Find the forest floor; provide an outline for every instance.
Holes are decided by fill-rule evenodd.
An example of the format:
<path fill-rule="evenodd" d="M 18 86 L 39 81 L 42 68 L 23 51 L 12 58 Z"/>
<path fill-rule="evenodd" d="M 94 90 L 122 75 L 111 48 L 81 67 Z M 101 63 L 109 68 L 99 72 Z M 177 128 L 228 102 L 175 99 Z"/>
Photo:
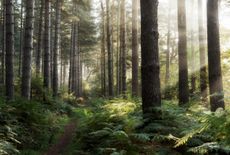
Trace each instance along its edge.
<path fill-rule="evenodd" d="M 196 101 L 192 102 L 186 107 L 178 107 L 177 102 L 171 101 L 163 101 L 161 110 L 162 118 L 157 120 L 149 118 L 143 119 L 140 99 L 135 99 L 129 98 L 125 99 L 117 98 L 110 100 L 99 98 L 92 98 L 82 103 L 78 104 L 76 100 L 52 101 L 46 103 L 42 102 L 32 101 L 28 102 L 21 99 L 16 100 L 10 104 L 6 104 L 0 100 L 0 107 L 1 111 L 0 116 L 0 151 L 5 151 L 9 155 L 19 154 L 22 155 L 108 155 L 169 155 L 198 154 L 230 154 L 230 134 L 229 130 L 230 122 L 230 113 L 227 106 L 226 111 L 219 110 L 215 113 L 211 113 L 208 108 Z"/>
<path fill-rule="evenodd" d="M 47 153 L 43 154 L 46 155 L 55 155 L 64 154 L 65 150 L 69 147 L 67 146 L 70 145 L 72 141 L 77 128 L 77 121 L 78 120 L 74 119 L 70 121 L 64 128 L 63 134 L 59 137 L 56 143 L 48 149 Z"/>

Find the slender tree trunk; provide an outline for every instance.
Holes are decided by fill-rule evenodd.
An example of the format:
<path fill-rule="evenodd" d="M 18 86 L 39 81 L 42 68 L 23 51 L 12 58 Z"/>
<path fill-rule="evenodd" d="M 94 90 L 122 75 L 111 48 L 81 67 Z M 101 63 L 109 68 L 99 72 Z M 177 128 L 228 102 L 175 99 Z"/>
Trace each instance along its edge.
<path fill-rule="evenodd" d="M 215 111 L 219 108 L 225 108 L 224 98 L 223 91 L 222 72 L 221 67 L 221 59 L 219 33 L 219 22 L 218 5 L 219 1 L 215 0 L 208 0 L 207 3 L 207 20 L 208 26 L 207 24 L 208 32 L 208 55 L 209 75 L 209 79 L 210 97 L 211 111 Z"/>
<path fill-rule="evenodd" d="M 67 64 L 64 60 L 63 71 L 63 86 L 65 86 L 66 82 L 66 74 L 67 70 L 66 69 L 66 64 Z"/>
<path fill-rule="evenodd" d="M 6 50 L 5 48 L 6 54 L 5 62 L 6 72 L 5 76 L 6 82 L 6 96 L 8 100 L 9 100 L 13 99 L 14 93 L 14 67 L 13 69 L 14 60 L 13 56 L 14 52 L 14 11 L 13 0 L 6 0 L 5 6 L 6 8 Z"/>
<path fill-rule="evenodd" d="M 187 52 L 187 46 L 186 27 L 186 10 L 185 1 L 183 0 L 178 0 L 178 28 L 179 40 L 178 44 L 179 62 L 179 104 L 182 105 L 186 104 L 189 100 L 189 96 L 188 79 L 188 71 Z"/>
<path fill-rule="evenodd" d="M 138 94 L 138 63 L 138 32 L 138 23 L 137 19 L 138 15 L 138 0 L 133 0 L 132 9 L 132 96 L 137 96 Z"/>
<path fill-rule="evenodd" d="M 121 16 L 120 33 L 120 38 L 121 54 L 121 58 L 122 72 L 122 76 L 121 74 L 122 79 L 122 83 L 121 90 L 123 95 L 125 94 L 127 89 L 126 84 L 126 27 L 125 25 L 126 21 L 125 4 L 125 0 L 121 0 Z"/>
<path fill-rule="evenodd" d="M 200 62 L 200 89 L 201 93 L 202 101 L 206 102 L 207 100 L 207 75 L 206 58 L 205 41 L 205 33 L 204 26 L 203 9 L 203 2 L 204 1 L 200 0 L 198 2 L 198 16 L 199 34 L 199 44 Z"/>
<path fill-rule="evenodd" d="M 6 15 L 5 4 L 5 0 L 3 0 L 1 1 L 2 5 L 1 7 L 2 9 L 2 15 L 1 13 L 2 19 L 2 41 L 1 39 L 2 43 L 2 47 L 1 62 L 1 85 L 4 86 L 5 82 L 5 47 L 6 31 L 6 21 L 5 23 Z"/>
<path fill-rule="evenodd" d="M 73 62 L 72 64 L 73 58 L 73 38 L 74 26 L 72 23 L 71 30 L 71 46 L 69 58 L 69 80 L 68 85 L 69 89 L 69 93 L 72 93 L 72 73 L 73 75 L 72 70 L 73 66 L 72 68 Z"/>
<path fill-rule="evenodd" d="M 20 12 L 21 10 L 20 15 L 20 47 L 19 51 L 20 49 L 19 54 L 19 66 L 18 73 L 19 77 L 21 77 L 22 69 L 22 60 L 23 46 L 23 41 L 24 29 L 24 25 L 23 12 L 24 6 L 23 8 L 24 3 L 23 5 L 23 0 L 21 0 L 21 8 Z"/>
<path fill-rule="evenodd" d="M 76 92 L 77 85 L 76 82 L 76 69 L 77 71 L 76 63 L 77 57 L 76 52 L 76 48 L 75 50 L 76 46 L 76 21 L 73 25 L 73 41 L 72 45 L 73 43 L 72 47 L 73 45 L 72 58 L 73 56 L 72 65 L 72 75 L 71 79 L 72 83 L 71 81 L 72 88 L 72 92 L 74 92 L 75 96 L 77 95 Z"/>
<path fill-rule="evenodd" d="M 83 61 L 82 57 L 82 53 L 79 54 L 80 58 L 78 59 L 80 60 L 79 65 L 79 95 L 80 97 L 83 96 L 83 83 L 82 70 L 82 62 L 83 64 L 82 60 Z M 79 51 L 80 53 L 80 48 L 79 47 Z"/>
<path fill-rule="evenodd" d="M 81 62 L 80 57 L 81 59 L 80 54 L 80 49 L 79 36 L 79 32 L 80 24 L 78 21 L 77 26 L 77 37 L 76 35 L 77 42 L 76 47 L 77 45 L 76 49 L 77 55 L 77 65 L 76 63 L 77 67 L 76 65 L 77 69 L 76 76 L 77 84 L 77 88 L 76 93 L 77 91 L 77 97 L 80 97 L 80 60 Z"/>
<path fill-rule="evenodd" d="M 61 2 L 60 0 L 56 0 L 56 16 L 55 33 L 54 47 L 53 58 L 53 95 L 55 98 L 58 94 L 58 57 L 60 50 L 60 24 L 61 16 L 60 18 L 61 14 Z"/>
<path fill-rule="evenodd" d="M 171 0 L 169 0 L 168 3 L 169 3 L 168 18 L 168 26 L 167 39 L 167 43 L 166 58 L 166 68 L 165 81 L 165 85 L 167 86 L 169 85 L 170 73 L 170 46 L 171 34 L 170 30 L 171 32 Z"/>
<path fill-rule="evenodd" d="M 195 52 L 194 41 L 195 43 L 194 36 L 194 16 L 192 16 L 191 23 L 192 26 L 191 31 L 191 73 L 192 71 L 191 76 L 191 94 L 194 94 L 196 90 L 196 67 L 195 62 L 196 64 L 195 60 L 196 62 L 195 57 Z M 192 0 L 191 3 L 191 14 L 193 14 L 194 8 L 194 0 Z"/>
<path fill-rule="evenodd" d="M 30 99 L 31 85 L 31 69 L 32 59 L 33 41 L 33 34 L 34 24 L 33 20 L 34 16 L 34 0 L 26 0 L 26 4 L 25 8 L 26 10 L 25 29 L 24 44 L 23 53 L 22 72 L 22 78 L 21 93 L 23 97 L 29 100 Z"/>
<path fill-rule="evenodd" d="M 102 0 L 101 3 L 101 9 L 102 13 L 101 14 L 102 20 L 101 35 L 101 91 L 103 96 L 106 96 L 106 72 L 105 67 L 106 65 L 105 54 L 106 50 L 105 52 L 105 46 L 106 42 L 105 35 L 106 31 L 105 33 L 105 12 Z"/>
<path fill-rule="evenodd" d="M 142 72 L 141 71 L 142 77 L 142 107 L 144 115 L 152 112 L 152 108 L 161 106 L 161 101 L 160 80 L 159 54 L 158 41 L 158 37 L 159 39 L 158 32 L 158 0 L 144 0 L 146 1 L 140 0 L 141 6 L 141 54 L 142 60 L 141 64 Z M 154 116 L 157 117 L 159 116 Z"/>
<path fill-rule="evenodd" d="M 45 3 L 45 26 L 44 43 L 44 87 L 46 88 L 50 88 L 50 58 L 50 28 L 51 23 L 49 22 L 51 22 L 50 15 L 50 8 L 51 4 L 50 0 L 46 0 Z"/>
<path fill-rule="evenodd" d="M 116 80 L 117 84 L 116 89 L 117 96 L 118 95 L 120 94 L 119 89 L 120 91 L 120 77 L 119 79 L 120 75 L 120 71 L 119 68 L 120 64 L 119 57 L 120 50 L 118 49 L 120 49 L 120 45 L 119 38 L 120 37 L 119 32 L 119 26 L 120 22 L 119 24 L 120 16 L 120 0 L 117 0 L 118 4 L 117 9 L 117 46 L 116 61 L 116 67 L 117 71 Z"/>
<path fill-rule="evenodd" d="M 108 58 L 108 87 L 109 97 L 113 97 L 114 96 L 113 81 L 113 57 L 112 52 L 113 54 L 112 41 L 111 28 L 110 11 L 110 0 L 106 0 L 106 4 L 107 18 L 107 42 Z"/>
<path fill-rule="evenodd" d="M 44 5 L 44 0 L 41 0 L 40 13 L 39 21 L 39 25 L 38 30 L 39 28 L 38 35 L 38 40 L 37 47 L 36 58 L 35 62 L 36 60 L 35 64 L 36 62 L 36 75 L 37 77 L 40 73 L 41 75 L 41 63 L 42 47 L 42 39 L 43 25 L 43 21 Z"/>

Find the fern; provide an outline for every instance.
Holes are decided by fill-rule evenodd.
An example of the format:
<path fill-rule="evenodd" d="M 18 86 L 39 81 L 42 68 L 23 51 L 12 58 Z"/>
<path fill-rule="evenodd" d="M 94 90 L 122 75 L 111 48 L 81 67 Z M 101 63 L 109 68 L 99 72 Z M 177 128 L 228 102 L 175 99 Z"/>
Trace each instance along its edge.
<path fill-rule="evenodd" d="M 130 136 L 134 142 L 135 141 L 136 141 L 144 143 L 148 142 L 152 139 L 150 139 L 150 135 L 145 133 L 134 133 L 130 135 Z"/>
<path fill-rule="evenodd" d="M 209 128 L 211 126 L 208 124 L 206 124 L 200 128 L 194 130 L 189 133 L 183 137 L 179 139 L 176 141 L 176 145 L 174 146 L 175 148 L 185 144 L 189 141 L 188 140 L 195 136 L 195 135 L 200 133 Z"/>

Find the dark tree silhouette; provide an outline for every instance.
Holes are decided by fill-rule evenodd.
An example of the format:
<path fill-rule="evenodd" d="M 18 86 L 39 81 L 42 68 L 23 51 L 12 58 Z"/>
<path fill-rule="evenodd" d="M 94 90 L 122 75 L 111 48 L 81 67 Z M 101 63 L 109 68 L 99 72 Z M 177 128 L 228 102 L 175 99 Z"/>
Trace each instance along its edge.
<path fill-rule="evenodd" d="M 150 113 L 153 107 L 156 107 L 161 106 L 161 101 L 160 80 L 159 76 L 160 72 L 159 63 L 159 59 L 158 38 L 159 38 L 158 31 L 158 0 L 144 0 L 146 1 L 141 0 L 141 53 L 142 61 L 141 65 L 142 71 L 142 100 L 143 104 L 142 106 L 144 115 Z"/>
<path fill-rule="evenodd" d="M 209 79 L 210 97 L 211 111 L 216 111 L 219 107 L 223 108 L 225 107 L 224 102 L 223 88 L 222 77 L 221 64 L 220 49 L 219 30 L 219 26 L 218 1 L 214 0 L 208 0 L 207 3 L 207 19 L 208 39 L 208 51 Z"/>

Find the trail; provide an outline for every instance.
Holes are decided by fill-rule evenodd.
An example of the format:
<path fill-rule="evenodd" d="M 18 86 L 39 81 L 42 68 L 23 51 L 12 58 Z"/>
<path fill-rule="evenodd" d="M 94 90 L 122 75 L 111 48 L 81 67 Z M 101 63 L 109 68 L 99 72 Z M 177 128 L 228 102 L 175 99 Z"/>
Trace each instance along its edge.
<path fill-rule="evenodd" d="M 71 142 L 72 142 L 74 135 L 75 132 L 77 127 L 77 120 L 72 120 L 65 126 L 63 134 L 60 136 L 57 142 L 57 143 L 50 147 L 46 153 L 43 155 L 64 155 L 65 152 L 64 152 Z"/>

